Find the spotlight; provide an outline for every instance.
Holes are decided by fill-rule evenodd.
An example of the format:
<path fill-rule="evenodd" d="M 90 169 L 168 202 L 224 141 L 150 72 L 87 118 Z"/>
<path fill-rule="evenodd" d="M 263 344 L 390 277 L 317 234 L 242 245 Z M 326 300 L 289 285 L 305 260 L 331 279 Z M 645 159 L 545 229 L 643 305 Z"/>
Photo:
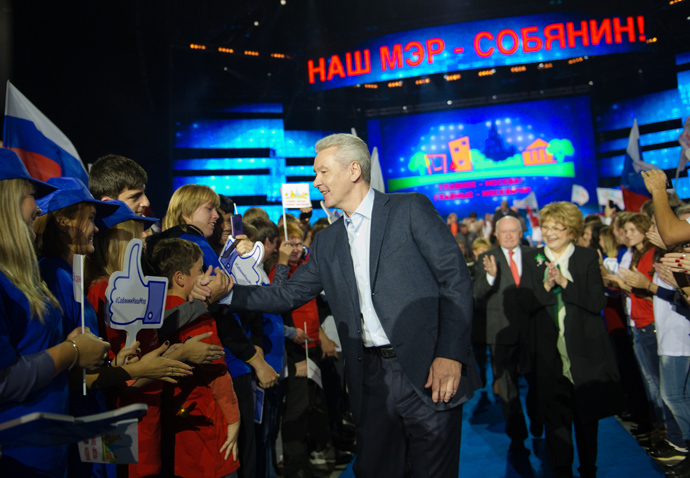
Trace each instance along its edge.
<path fill-rule="evenodd" d="M 450 105 L 448 106 L 452 105 L 453 101 L 452 103 L 452 100 L 448 100 L 447 103 L 447 105 Z"/>
<path fill-rule="evenodd" d="M 257 21 L 255 21 L 254 24 L 254 26 L 259 26 L 259 22 Z"/>

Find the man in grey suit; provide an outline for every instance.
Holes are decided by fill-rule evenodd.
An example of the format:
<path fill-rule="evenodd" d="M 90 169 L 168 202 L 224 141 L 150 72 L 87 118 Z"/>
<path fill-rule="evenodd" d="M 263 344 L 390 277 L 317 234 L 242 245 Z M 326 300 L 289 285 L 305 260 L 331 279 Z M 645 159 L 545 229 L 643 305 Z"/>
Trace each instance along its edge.
<path fill-rule="evenodd" d="M 505 422 L 505 432 L 511 440 L 510 453 L 529 453 L 523 442 L 528 436 L 525 418 L 519 396 L 518 384 L 519 342 L 521 332 L 526 325 L 527 319 L 518 302 L 517 296 L 522 274 L 522 255 L 529 249 L 520 245 L 522 234 L 521 222 L 513 216 L 504 216 L 496 222 L 497 247 L 481 254 L 476 262 L 483 265 L 485 274 L 476 274 L 474 284 L 474 300 L 486 305 L 486 341 L 491 347 L 494 372 Z"/>
<path fill-rule="evenodd" d="M 462 405 L 480 385 L 471 347 L 472 294 L 470 275 L 460 250 L 444 222 L 426 197 L 420 194 L 382 194 L 370 188 L 370 155 L 365 143 L 353 135 L 338 134 L 321 139 L 316 145 L 314 186 L 322 193 L 327 207 L 342 209 L 345 215 L 317 235 L 308 261 L 299 268 L 284 286 L 275 288 L 234 286 L 232 305 L 244 309 L 280 312 L 300 306 L 324 290 L 334 316 L 342 346 L 351 405 L 357 428 L 357 456 L 354 468 L 358 477 L 403 477 L 408 470 L 416 477 L 457 477 L 462 419 Z"/>

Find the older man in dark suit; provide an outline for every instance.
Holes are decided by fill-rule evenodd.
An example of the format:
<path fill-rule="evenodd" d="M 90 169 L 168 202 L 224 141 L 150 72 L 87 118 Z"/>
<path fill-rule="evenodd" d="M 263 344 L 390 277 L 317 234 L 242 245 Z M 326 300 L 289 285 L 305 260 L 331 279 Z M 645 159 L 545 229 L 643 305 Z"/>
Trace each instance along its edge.
<path fill-rule="evenodd" d="M 324 290 L 335 318 L 342 346 L 351 404 L 357 428 L 357 456 L 354 472 L 360 477 L 403 476 L 409 468 L 415 477 L 457 477 L 462 419 L 461 404 L 471 397 L 479 382 L 471 348 L 472 297 L 470 276 L 463 257 L 447 227 L 426 197 L 419 194 L 381 194 L 370 187 L 370 156 L 366 144 L 352 135 L 338 134 L 320 140 L 316 145 L 314 186 L 322 193 L 327 208 L 341 208 L 346 215 L 317 235 L 309 259 L 282 288 L 235 287 L 232 304 L 238 307 L 276 312 L 292 309 L 308 301 Z"/>
<path fill-rule="evenodd" d="M 528 248 L 521 246 L 522 228 L 520 221 L 512 216 L 504 216 L 496 222 L 496 235 L 498 247 L 485 252 L 478 257 L 477 264 L 483 264 L 485 274 L 475 274 L 474 289 L 475 300 L 485 305 L 486 319 L 486 340 L 491 347 L 493 366 L 505 422 L 505 432 L 511 440 L 509 451 L 513 453 L 529 453 L 523 442 L 528 437 L 526 423 L 519 396 L 518 384 L 519 340 L 527 319 L 518 302 L 518 289 L 521 283 L 522 269 L 522 257 Z"/>

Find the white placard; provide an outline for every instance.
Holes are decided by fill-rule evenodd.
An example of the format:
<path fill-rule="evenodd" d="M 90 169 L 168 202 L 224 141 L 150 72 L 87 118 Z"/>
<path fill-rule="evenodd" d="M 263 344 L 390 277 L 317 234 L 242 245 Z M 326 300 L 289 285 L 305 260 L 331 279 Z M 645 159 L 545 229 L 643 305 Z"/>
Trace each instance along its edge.
<path fill-rule="evenodd" d="M 309 191 L 309 183 L 283 183 L 281 187 L 281 195 L 284 208 L 303 208 L 312 207 Z"/>
<path fill-rule="evenodd" d="M 141 257 L 143 246 L 141 239 L 132 239 L 127 248 L 124 261 L 125 270 L 116 272 L 111 275 L 106 293 L 106 308 L 105 319 L 108 326 L 114 329 L 126 330 L 127 334 L 125 348 L 129 348 L 136 340 L 136 335 L 140 329 L 160 328 L 163 321 L 168 282 L 167 278 L 144 276 L 141 267 Z"/>

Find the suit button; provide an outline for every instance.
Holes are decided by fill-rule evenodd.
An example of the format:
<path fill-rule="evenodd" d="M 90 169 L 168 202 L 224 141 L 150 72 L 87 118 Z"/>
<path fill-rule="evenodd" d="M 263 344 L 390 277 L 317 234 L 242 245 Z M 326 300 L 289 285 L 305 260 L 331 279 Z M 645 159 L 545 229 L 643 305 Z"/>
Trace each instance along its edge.
<path fill-rule="evenodd" d="M 361 334 L 361 330 L 358 329 L 357 332 L 359 334 Z"/>
<path fill-rule="evenodd" d="M 362 361 L 362 357 L 360 357 L 362 356 L 358 357 L 358 361 L 362 362 L 360 361 Z"/>

